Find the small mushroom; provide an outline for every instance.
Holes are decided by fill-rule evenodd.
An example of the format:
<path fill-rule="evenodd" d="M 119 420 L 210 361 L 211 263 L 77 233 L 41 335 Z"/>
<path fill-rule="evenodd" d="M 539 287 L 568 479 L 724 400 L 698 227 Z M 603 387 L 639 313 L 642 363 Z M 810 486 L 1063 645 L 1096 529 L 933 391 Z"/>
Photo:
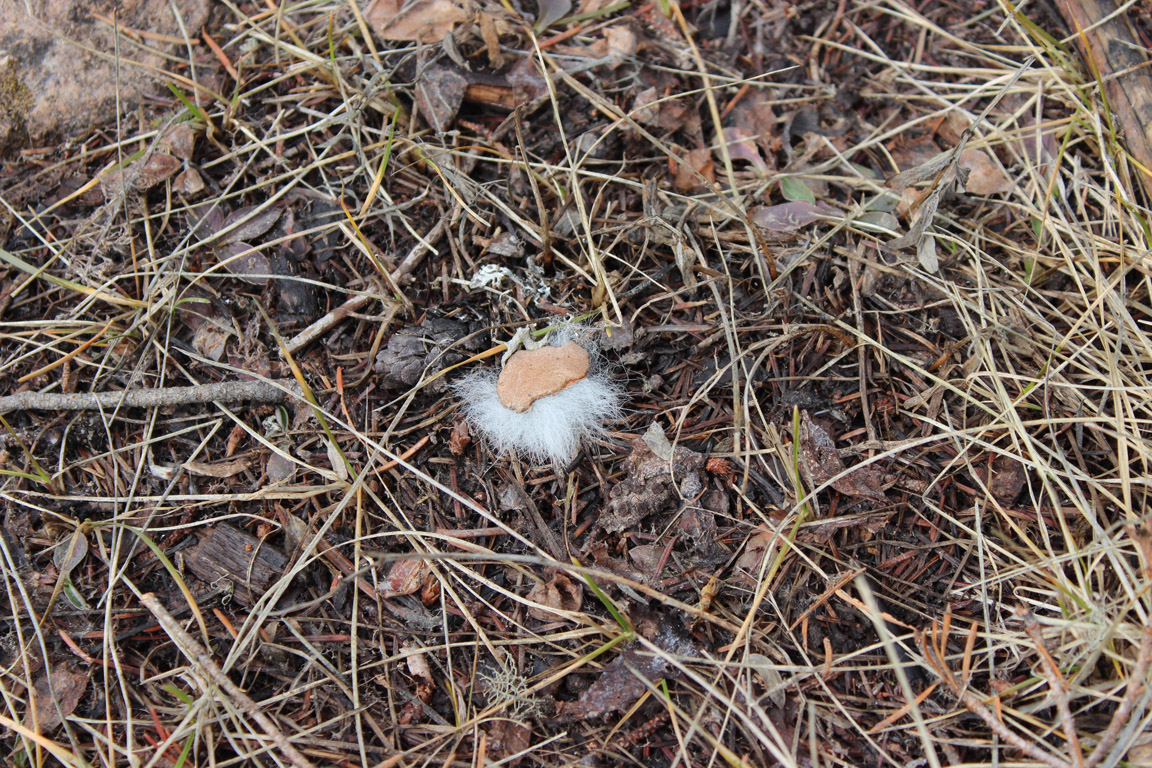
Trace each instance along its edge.
<path fill-rule="evenodd" d="M 599 365 L 593 339 L 577 324 L 563 324 L 551 330 L 543 346 L 518 350 L 515 337 L 506 347 L 510 350 L 499 371 L 483 367 L 453 384 L 453 388 L 458 396 L 469 425 L 499 452 L 515 451 L 519 456 L 536 463 L 551 462 L 557 466 L 565 466 L 573 459 L 582 443 L 603 436 L 606 422 L 622 416 L 623 388 Z"/>
<path fill-rule="evenodd" d="M 526 413 L 538 399 L 554 395 L 587 377 L 591 363 L 589 354 L 578 342 L 570 341 L 560 346 L 546 346 L 533 350 L 519 350 L 509 358 L 497 381 L 497 394 L 501 404 L 510 410 L 519 413 Z"/>

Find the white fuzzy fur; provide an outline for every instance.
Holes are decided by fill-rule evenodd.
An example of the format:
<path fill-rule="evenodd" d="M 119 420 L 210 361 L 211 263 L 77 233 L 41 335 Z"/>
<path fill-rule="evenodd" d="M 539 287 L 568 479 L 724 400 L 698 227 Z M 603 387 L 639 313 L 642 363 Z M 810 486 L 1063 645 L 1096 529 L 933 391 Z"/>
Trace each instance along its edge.
<path fill-rule="evenodd" d="M 514 450 L 536 462 L 550 461 L 561 466 L 574 457 L 582 441 L 603 430 L 605 422 L 621 415 L 622 390 L 603 373 L 595 372 L 558 393 L 536 400 L 528 411 L 520 414 L 503 406 L 497 395 L 498 372 L 487 370 L 473 374 L 455 385 L 454 389 L 461 399 L 469 423 L 500 451 Z M 565 326 L 552 333 L 548 339 L 549 345 L 560 346 L 570 340 L 580 340 L 580 329 Z M 590 351 L 595 361 L 595 349 Z"/>

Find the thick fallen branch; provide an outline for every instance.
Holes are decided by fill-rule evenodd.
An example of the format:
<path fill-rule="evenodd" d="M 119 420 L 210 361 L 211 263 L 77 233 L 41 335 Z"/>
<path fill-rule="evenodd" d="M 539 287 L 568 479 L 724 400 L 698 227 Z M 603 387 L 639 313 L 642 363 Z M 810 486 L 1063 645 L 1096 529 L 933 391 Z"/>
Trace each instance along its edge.
<path fill-rule="evenodd" d="M 292 378 L 275 381 L 233 381 L 182 387 L 139 389 L 93 393 L 44 393 L 31 391 L 0 397 L 0 414 L 21 410 L 42 410 L 55 411 L 109 409 L 120 407 L 143 408 L 169 407 L 214 402 L 280 403 L 299 393 L 299 387 Z"/>

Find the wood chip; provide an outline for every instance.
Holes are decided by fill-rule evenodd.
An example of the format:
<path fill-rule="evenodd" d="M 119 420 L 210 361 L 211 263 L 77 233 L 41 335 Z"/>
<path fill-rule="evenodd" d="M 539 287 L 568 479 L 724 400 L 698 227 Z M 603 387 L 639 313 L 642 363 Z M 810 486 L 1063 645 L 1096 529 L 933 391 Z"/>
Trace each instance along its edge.
<path fill-rule="evenodd" d="M 549 346 L 534 350 L 520 350 L 510 357 L 498 380 L 497 394 L 502 405 L 511 410 L 520 413 L 528 411 L 537 399 L 556 394 L 586 377 L 590 366 L 590 355 L 578 342 L 571 341 L 559 347 Z"/>

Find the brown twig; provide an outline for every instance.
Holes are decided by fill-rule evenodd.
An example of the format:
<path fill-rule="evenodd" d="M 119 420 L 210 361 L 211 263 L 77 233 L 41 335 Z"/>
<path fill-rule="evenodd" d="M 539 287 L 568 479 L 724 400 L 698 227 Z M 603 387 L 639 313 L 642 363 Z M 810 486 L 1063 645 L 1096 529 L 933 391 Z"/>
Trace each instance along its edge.
<path fill-rule="evenodd" d="M 297 384 L 290 379 L 268 381 L 231 381 L 182 387 L 138 389 L 95 393 L 47 393 L 31 391 L 0 397 L 0 414 L 21 410 L 73 411 L 78 410 L 111 409 L 118 407 L 143 408 L 155 408 L 214 402 L 282 403 L 300 391 Z"/>
<path fill-rule="evenodd" d="M 350 314 L 359 310 L 375 297 L 365 294 L 359 294 L 350 298 L 340 306 L 321 317 L 291 339 L 285 345 L 288 353 L 292 354 L 313 341 L 341 321 Z M 447 218 L 442 218 L 429 232 L 425 239 L 416 243 L 398 266 L 390 274 L 391 282 L 397 285 L 416 268 L 430 249 L 445 233 Z"/>
<path fill-rule="evenodd" d="M 200 667 L 203 673 L 237 702 L 247 715 L 251 717 L 291 763 L 298 768 L 313 768 L 313 764 L 292 745 L 280 729 L 263 713 L 258 705 L 224 673 L 205 649 L 183 629 L 151 592 L 140 597 L 141 603 L 149 609 L 183 654 Z"/>

